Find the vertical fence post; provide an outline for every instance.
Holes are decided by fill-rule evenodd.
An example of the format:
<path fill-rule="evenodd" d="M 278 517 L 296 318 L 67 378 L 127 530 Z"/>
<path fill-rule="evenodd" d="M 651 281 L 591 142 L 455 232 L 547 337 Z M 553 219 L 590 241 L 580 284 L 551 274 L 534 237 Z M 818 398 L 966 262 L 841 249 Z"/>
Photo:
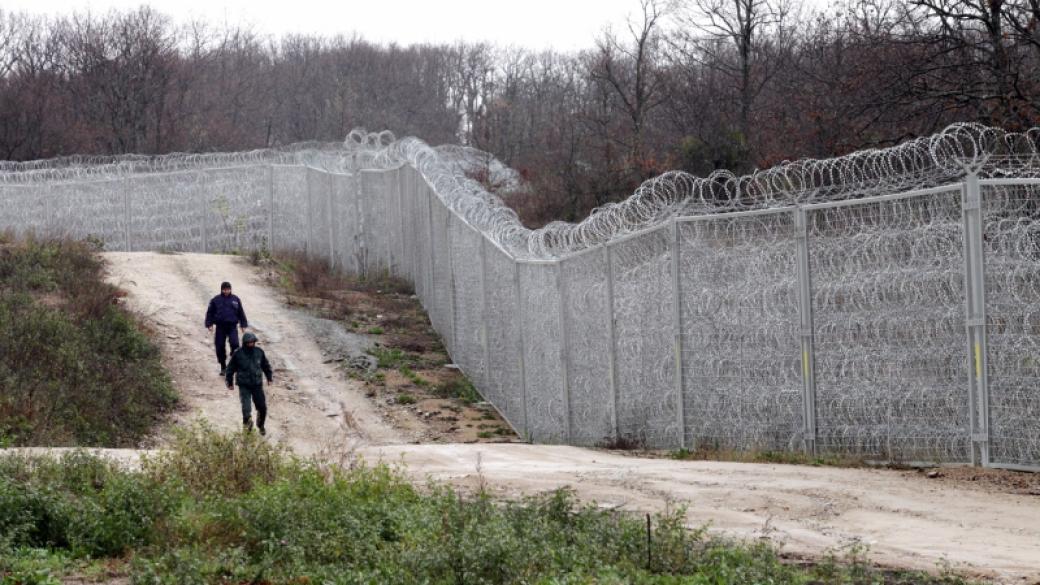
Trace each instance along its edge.
<path fill-rule="evenodd" d="M 528 384 L 525 360 L 525 343 L 523 302 L 520 273 L 520 263 L 513 258 L 514 272 L 513 276 L 517 305 L 517 323 L 519 323 L 519 365 L 521 381 L 522 421 L 524 438 L 529 442 L 533 442 L 533 437 L 529 427 L 527 391 Z"/>
<path fill-rule="evenodd" d="M 400 267 L 395 273 L 398 277 L 406 274 L 405 265 L 405 259 L 409 258 L 407 241 L 409 232 L 406 230 L 405 211 L 404 177 L 405 167 L 399 167 L 395 173 L 397 198 L 399 217 L 399 230 L 400 254 L 398 260 Z M 414 281 L 415 279 L 414 269 L 410 267 L 407 270 L 407 276 Z"/>
<path fill-rule="evenodd" d="M 305 167 L 305 175 L 306 195 L 307 203 L 306 207 L 307 211 L 307 226 L 305 244 L 305 257 L 310 258 L 312 251 L 311 240 L 312 242 L 312 228 L 313 224 L 312 217 L 313 213 L 312 206 L 312 181 L 311 179 L 312 171 L 309 167 Z"/>
<path fill-rule="evenodd" d="M 132 251 L 131 242 L 131 224 L 132 218 L 130 202 L 130 179 L 127 175 L 123 180 L 124 212 L 124 225 L 125 251 L 128 252 Z"/>
<path fill-rule="evenodd" d="M 686 440 L 684 390 L 682 322 L 682 305 L 681 264 L 680 258 L 681 250 L 680 232 L 677 217 L 673 216 L 671 222 L 671 251 L 673 282 L 673 298 L 675 366 L 674 379 L 676 393 L 679 436 L 679 447 L 685 449 L 687 445 Z"/>
<path fill-rule="evenodd" d="M 448 256 L 448 265 L 449 287 L 451 319 L 450 320 L 451 353 L 456 354 L 451 356 L 453 361 L 458 363 L 457 358 L 462 358 L 458 343 L 458 329 L 457 325 L 458 313 L 457 293 L 454 254 L 455 239 L 454 230 L 452 226 L 454 214 L 449 208 L 446 214 L 445 228 L 446 233 Z"/>
<path fill-rule="evenodd" d="M 268 165 L 268 214 L 269 212 L 268 223 L 269 251 L 273 254 L 275 250 L 275 227 L 274 223 L 275 211 L 274 186 L 274 164 Z"/>
<path fill-rule="evenodd" d="M 365 191 L 360 169 L 356 168 L 357 163 L 355 155 L 355 169 L 353 174 L 352 181 L 353 182 L 357 213 L 357 244 L 358 272 L 363 275 L 367 273 L 368 261 L 365 237 L 365 214 L 366 212 L 364 199 L 365 195 Z"/>
<path fill-rule="evenodd" d="M 605 246 L 606 264 L 606 287 L 607 297 L 606 318 L 608 326 L 609 344 L 608 358 L 609 370 L 608 376 L 611 405 L 611 419 L 613 438 L 615 444 L 620 438 L 618 416 L 619 405 L 618 382 L 616 352 L 616 340 L 615 321 L 613 259 L 612 245 L 609 241 Z"/>
<path fill-rule="evenodd" d="M 429 309 L 432 322 L 432 314 L 437 310 L 432 304 L 436 296 L 434 285 L 435 281 L 434 275 L 435 259 L 435 247 L 433 225 L 433 208 L 435 196 L 432 190 L 427 185 L 422 188 L 426 192 L 427 214 L 427 222 L 429 257 L 428 268 L 426 272 L 427 278 L 427 283 L 426 290 L 429 298 L 427 302 L 431 303 Z"/>
<path fill-rule="evenodd" d="M 326 218 L 328 226 L 329 252 L 329 266 L 330 270 L 335 270 L 336 264 L 336 260 L 335 245 L 336 241 L 335 232 L 335 199 L 333 195 L 333 174 L 329 171 L 325 171 L 327 182 L 327 206 L 328 214 Z"/>
<path fill-rule="evenodd" d="M 569 359 L 568 344 L 567 304 L 566 300 L 567 294 L 567 285 L 563 260 L 558 260 L 555 262 L 557 281 L 557 287 L 559 299 L 559 315 L 561 331 L 560 340 L 560 352 L 562 379 L 562 389 L 564 424 L 564 442 L 572 443 L 571 397 L 570 393 L 568 359 Z"/>
<path fill-rule="evenodd" d="M 480 278 L 482 295 L 481 302 L 481 337 L 483 356 L 483 378 L 482 382 L 486 389 L 491 386 L 489 333 L 489 328 L 488 324 L 489 318 L 488 286 L 487 269 L 487 250 L 488 240 L 483 234 L 474 230 L 480 242 Z"/>
<path fill-rule="evenodd" d="M 969 363 L 973 366 L 969 372 L 970 458 L 972 465 L 990 466 L 989 452 L 990 432 L 987 341 L 982 200 L 979 178 L 975 172 L 971 172 L 966 176 L 962 191 L 962 210 L 964 226 L 965 278 L 966 318 L 966 328 L 969 345 Z"/>
<path fill-rule="evenodd" d="M 210 208 L 203 185 L 202 175 L 197 171 L 194 175 L 196 189 L 198 190 L 201 204 L 201 216 L 200 229 L 202 241 L 202 252 L 207 254 L 209 250 L 208 241 L 208 215 Z"/>
<path fill-rule="evenodd" d="M 803 385 L 803 426 L 804 448 L 809 454 L 815 454 L 817 433 L 816 416 L 816 394 L 814 352 L 814 330 L 812 308 L 811 281 L 807 215 L 805 209 L 799 207 L 794 210 L 794 225 L 797 253 L 796 265 L 800 326 L 800 342 Z"/>

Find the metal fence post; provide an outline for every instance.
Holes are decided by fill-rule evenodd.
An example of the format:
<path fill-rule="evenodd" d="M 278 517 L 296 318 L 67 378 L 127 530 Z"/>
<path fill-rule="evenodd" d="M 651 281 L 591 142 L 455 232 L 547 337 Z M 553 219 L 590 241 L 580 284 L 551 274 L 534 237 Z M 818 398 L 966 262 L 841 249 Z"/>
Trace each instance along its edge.
<path fill-rule="evenodd" d="M 406 275 L 414 281 L 415 277 L 414 268 L 410 266 L 406 268 L 405 264 L 412 264 L 410 256 L 408 252 L 406 223 L 405 218 L 404 167 L 399 167 L 395 173 L 398 208 L 398 216 L 400 227 L 399 237 L 400 247 L 400 255 L 398 259 L 399 269 L 394 273 L 398 276 Z"/>
<path fill-rule="evenodd" d="M 452 224 L 454 213 L 448 208 L 446 216 L 445 228 L 448 247 L 448 265 L 449 287 L 451 317 L 450 322 L 451 352 L 457 355 L 452 356 L 452 360 L 458 362 L 457 358 L 461 357 L 458 341 L 457 323 L 458 317 L 458 310 L 454 252 L 455 239 Z"/>
<path fill-rule="evenodd" d="M 335 235 L 335 199 L 333 196 L 333 178 L 331 172 L 325 171 L 327 180 L 327 206 L 328 214 L 326 219 L 328 226 L 329 250 L 329 266 L 330 270 L 335 270 L 336 263 L 335 244 L 336 240 Z"/>
<path fill-rule="evenodd" d="M 564 441 L 570 444 L 572 437 L 571 402 L 569 378 L 568 358 L 569 360 L 567 325 L 567 304 L 566 300 L 567 286 L 563 261 L 556 261 L 557 288 L 559 297 L 559 316 L 561 329 L 560 342 L 560 352 L 562 379 L 562 391 L 564 415 Z"/>
<path fill-rule="evenodd" d="M 268 178 L 268 211 L 269 215 L 268 219 L 269 241 L 268 247 L 270 252 L 273 253 L 275 249 L 275 228 L 274 223 L 275 211 L 274 188 L 274 164 L 268 166 L 269 173 Z"/>
<path fill-rule="evenodd" d="M 305 167 L 305 180 L 307 197 L 307 227 L 305 245 L 305 257 L 310 258 L 312 252 L 311 247 L 313 225 L 312 214 L 313 216 L 312 201 L 312 181 L 311 179 L 312 171 L 309 167 Z"/>
<path fill-rule="evenodd" d="M 682 308 L 681 265 L 680 259 L 681 247 L 679 224 L 676 216 L 673 216 L 671 222 L 671 254 L 673 278 L 674 349 L 675 367 L 674 378 L 677 400 L 677 412 L 679 428 L 679 448 L 686 448 L 684 388 L 682 324 Z"/>
<path fill-rule="evenodd" d="M 800 340 L 803 386 L 803 425 L 804 449 L 811 454 L 815 454 L 817 433 L 816 416 L 816 394 L 814 352 L 814 330 L 812 308 L 812 294 L 809 244 L 808 239 L 808 224 L 806 211 L 801 207 L 794 209 L 794 225 L 797 253 L 797 263 L 796 267 L 800 325 Z"/>
<path fill-rule="evenodd" d="M 488 334 L 489 330 L 488 322 L 489 318 L 488 286 L 487 271 L 487 249 L 488 242 L 486 237 L 481 233 L 476 233 L 480 240 L 480 278 L 482 295 L 481 302 L 481 336 L 483 356 L 483 384 L 486 388 L 491 386 L 490 361 L 490 351 Z"/>
<path fill-rule="evenodd" d="M 208 226 L 207 228 L 209 207 L 205 192 L 202 186 L 203 182 L 201 172 L 196 172 L 194 176 L 196 181 L 196 188 L 198 189 L 201 202 L 200 208 L 201 212 L 200 230 L 202 241 L 202 252 L 207 254 L 209 250 L 208 241 Z"/>
<path fill-rule="evenodd" d="M 969 346 L 969 364 L 973 365 L 969 372 L 970 461 L 972 465 L 977 465 L 990 466 L 989 444 L 990 440 L 990 431 L 986 313 L 983 226 L 981 189 L 978 174 L 971 172 L 966 176 L 962 191 L 962 209 L 964 230 L 965 276 L 966 328 Z"/>
<path fill-rule="evenodd" d="M 433 208 L 435 196 L 432 190 L 426 185 L 423 189 L 427 195 L 426 199 L 427 207 L 427 220 L 429 251 L 429 257 L 428 268 L 426 272 L 427 278 L 427 284 L 426 289 L 430 304 L 437 297 L 434 288 L 435 247 L 433 225 Z M 431 314 L 437 308 L 430 306 Z"/>
<path fill-rule="evenodd" d="M 130 202 L 130 178 L 125 176 L 123 185 L 124 205 L 124 225 L 125 247 L 125 251 L 128 252 L 132 251 L 131 242 L 131 226 L 132 216 Z"/>
<path fill-rule="evenodd" d="M 357 213 L 357 244 L 358 272 L 363 275 L 367 273 L 368 262 L 365 235 L 365 214 L 364 187 L 360 170 L 355 168 L 353 173 L 352 180 L 354 184 L 354 190 Z M 355 167 L 357 163 L 355 155 Z"/>
<path fill-rule="evenodd" d="M 607 303 L 606 317 L 608 325 L 609 342 L 608 361 L 610 371 L 608 375 L 611 405 L 611 420 L 614 443 L 620 439 L 619 430 L 618 413 L 619 405 L 617 365 L 616 354 L 616 338 L 614 308 L 614 285 L 612 244 L 608 242 L 605 246 L 606 262 L 606 281 Z"/>
<path fill-rule="evenodd" d="M 517 302 L 517 322 L 520 324 L 519 329 L 519 363 L 521 382 L 521 393 L 523 428 L 524 438 L 529 442 L 533 442 L 533 438 L 529 428 L 529 424 L 527 390 L 528 383 L 527 379 L 525 359 L 525 345 L 523 301 L 521 285 L 520 270 L 520 263 L 513 258 L 514 270 L 513 274 L 515 291 Z"/>

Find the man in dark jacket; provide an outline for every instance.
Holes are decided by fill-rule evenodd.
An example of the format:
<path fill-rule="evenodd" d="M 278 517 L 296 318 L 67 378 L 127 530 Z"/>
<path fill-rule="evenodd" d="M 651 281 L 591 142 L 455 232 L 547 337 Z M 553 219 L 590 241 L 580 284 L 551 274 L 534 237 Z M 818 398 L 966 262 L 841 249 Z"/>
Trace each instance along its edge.
<path fill-rule="evenodd" d="M 260 434 L 265 435 L 265 424 L 267 412 L 266 400 L 263 388 L 263 380 L 265 376 L 269 385 L 273 383 L 273 373 L 264 351 L 256 346 L 257 338 L 253 333 L 246 333 L 243 337 L 243 346 L 232 354 L 225 375 L 226 386 L 232 390 L 236 375 L 243 416 L 243 425 L 246 431 L 252 430 L 251 402 L 257 407 L 257 427 Z"/>
<path fill-rule="evenodd" d="M 226 362 L 227 356 L 225 344 L 230 344 L 231 354 L 239 348 L 238 328 L 239 324 L 244 332 L 248 328 L 248 323 L 241 300 L 233 294 L 230 282 L 222 282 L 221 287 L 221 294 L 214 297 L 210 302 L 206 313 L 205 324 L 209 331 L 215 331 L 215 339 L 216 354 L 220 367 L 220 375 L 226 375 Z"/>

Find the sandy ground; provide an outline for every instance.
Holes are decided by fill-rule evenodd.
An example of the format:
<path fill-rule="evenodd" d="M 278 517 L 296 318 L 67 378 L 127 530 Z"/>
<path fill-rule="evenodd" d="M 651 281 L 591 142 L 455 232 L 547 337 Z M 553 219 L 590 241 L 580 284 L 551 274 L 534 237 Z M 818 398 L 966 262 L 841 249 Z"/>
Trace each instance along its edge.
<path fill-rule="evenodd" d="M 323 358 L 309 316 L 285 308 L 278 294 L 264 285 L 256 270 L 237 258 L 223 256 L 108 253 L 113 280 L 129 292 L 127 302 L 159 328 L 165 360 L 186 403 L 176 422 L 203 417 L 219 428 L 234 429 L 240 422 L 237 398 L 221 386 L 208 332 L 201 326 L 206 303 L 223 279 L 231 281 L 276 369 L 276 386 L 269 392 L 271 439 L 284 442 L 299 454 L 361 454 L 366 460 L 405 464 L 405 472 L 420 480 L 429 477 L 472 488 L 483 482 L 496 492 L 511 497 L 567 486 L 586 499 L 632 511 L 652 511 L 679 505 L 686 506 L 691 527 L 710 523 L 713 530 L 744 538 L 769 538 L 793 553 L 814 556 L 858 542 L 868 545 L 871 559 L 891 567 L 933 570 L 943 565 L 1002 582 L 1040 583 L 1040 497 L 971 488 L 902 471 L 715 462 L 681 462 L 664 459 L 647 459 L 571 447 L 519 445 L 407 445 L 408 433 L 393 427 L 370 403 L 356 382 L 349 380 Z"/>
<path fill-rule="evenodd" d="M 788 552 L 813 558 L 830 549 L 839 553 L 856 542 L 869 546 L 869 558 L 887 567 L 935 570 L 945 565 L 970 574 L 1009 583 L 1040 583 L 1040 497 L 963 489 L 915 474 L 886 469 L 855 469 L 638 458 L 568 446 L 489 445 L 438 445 L 370 447 L 361 452 L 367 460 L 399 464 L 416 479 L 427 477 L 474 489 L 482 482 L 497 494 L 512 497 L 568 486 L 584 499 L 631 511 L 653 511 L 683 505 L 691 526 L 709 525 L 714 529 L 745 539 L 769 538 Z"/>
<path fill-rule="evenodd" d="M 231 281 L 234 293 L 241 298 L 251 329 L 258 336 L 274 370 L 275 384 L 266 391 L 269 413 L 267 425 L 269 439 L 284 443 L 302 456 L 328 451 L 337 452 L 364 444 L 401 442 L 406 439 L 388 424 L 359 390 L 359 383 L 346 377 L 333 362 L 329 364 L 316 339 L 325 325 L 302 312 L 287 309 L 277 293 L 264 285 L 255 268 L 239 257 L 216 255 L 137 253 L 105 253 L 110 266 L 109 280 L 128 292 L 126 303 L 157 330 L 166 366 L 184 402 L 172 422 L 177 425 L 202 416 L 218 429 L 236 429 L 242 424 L 237 390 L 229 391 L 223 384 L 213 347 L 212 336 L 203 325 L 208 300 L 219 292 L 220 282 Z"/>

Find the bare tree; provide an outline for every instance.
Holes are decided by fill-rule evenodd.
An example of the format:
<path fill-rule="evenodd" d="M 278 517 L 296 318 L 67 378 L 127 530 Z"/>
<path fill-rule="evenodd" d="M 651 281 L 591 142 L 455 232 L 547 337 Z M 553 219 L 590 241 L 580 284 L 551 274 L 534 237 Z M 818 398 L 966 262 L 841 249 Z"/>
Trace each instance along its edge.
<path fill-rule="evenodd" d="M 673 46 L 691 62 L 697 62 L 717 70 L 735 81 L 738 103 L 737 126 L 744 140 L 751 141 L 753 112 L 757 98 L 781 69 L 795 38 L 791 25 L 794 6 L 790 0 L 687 0 L 676 16 L 681 28 Z"/>
<path fill-rule="evenodd" d="M 616 98 L 630 125 L 631 137 L 628 145 L 630 164 L 640 175 L 645 159 L 645 136 L 649 115 L 665 101 L 663 77 L 660 68 L 661 37 L 659 33 L 659 25 L 664 15 L 664 6 L 657 0 L 640 0 L 641 12 L 637 18 L 629 20 L 627 24 L 627 38 L 623 39 L 608 29 L 597 43 L 596 51 L 591 55 L 589 70 L 590 79 L 600 88 L 601 95 Z M 609 116 L 609 108 L 602 112 Z"/>

